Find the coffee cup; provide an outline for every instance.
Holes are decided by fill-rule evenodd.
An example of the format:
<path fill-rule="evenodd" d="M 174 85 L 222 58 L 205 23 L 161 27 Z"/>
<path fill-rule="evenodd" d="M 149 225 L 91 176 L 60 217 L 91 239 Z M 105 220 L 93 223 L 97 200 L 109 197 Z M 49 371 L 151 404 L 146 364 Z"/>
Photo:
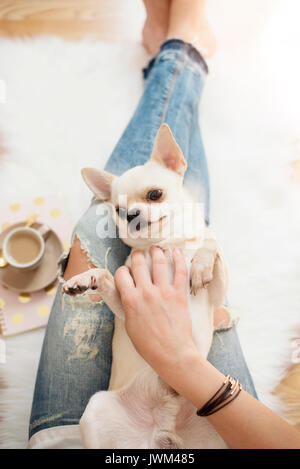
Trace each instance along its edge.
<path fill-rule="evenodd" d="M 15 268 L 23 271 L 28 270 L 32 270 L 38 267 L 42 260 L 45 250 L 45 241 L 50 231 L 46 225 L 42 225 L 39 230 L 29 227 L 19 227 L 14 229 L 8 233 L 4 240 L 3 247 L 3 254 L 8 264 Z"/>

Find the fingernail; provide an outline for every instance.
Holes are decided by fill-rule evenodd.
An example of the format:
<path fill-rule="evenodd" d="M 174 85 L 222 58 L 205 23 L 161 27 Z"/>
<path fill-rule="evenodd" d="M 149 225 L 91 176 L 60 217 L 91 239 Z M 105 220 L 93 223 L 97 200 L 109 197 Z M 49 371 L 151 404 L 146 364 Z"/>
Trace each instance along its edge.
<path fill-rule="evenodd" d="M 155 249 L 160 249 L 161 251 L 161 248 L 160 247 L 156 245 L 152 245 L 150 249 L 152 250 Z"/>

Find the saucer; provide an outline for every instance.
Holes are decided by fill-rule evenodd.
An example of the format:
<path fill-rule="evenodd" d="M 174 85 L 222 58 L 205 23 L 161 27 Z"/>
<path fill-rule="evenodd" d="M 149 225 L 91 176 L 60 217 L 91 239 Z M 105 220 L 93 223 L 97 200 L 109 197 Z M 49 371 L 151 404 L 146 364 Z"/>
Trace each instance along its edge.
<path fill-rule="evenodd" d="M 0 269 L 0 283 L 9 289 L 19 292 L 30 293 L 43 289 L 53 282 L 54 282 L 57 277 L 58 268 L 57 263 L 63 251 L 63 247 L 59 238 L 55 232 L 51 231 L 45 243 L 45 252 L 39 266 L 35 269 L 31 271 L 26 271 L 18 270 L 8 265 Z M 27 222 L 20 222 L 12 225 L 5 229 L 0 235 L 0 248 L 2 248 L 4 240 L 7 234 L 15 228 L 25 226 Z M 38 229 L 42 226 L 42 223 L 34 223 L 31 227 Z"/>

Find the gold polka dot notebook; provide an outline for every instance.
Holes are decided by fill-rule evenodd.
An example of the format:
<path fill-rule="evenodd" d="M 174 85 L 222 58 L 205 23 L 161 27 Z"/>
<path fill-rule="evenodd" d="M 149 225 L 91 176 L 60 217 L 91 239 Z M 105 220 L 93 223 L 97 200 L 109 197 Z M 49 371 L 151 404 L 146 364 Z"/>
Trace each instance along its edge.
<path fill-rule="evenodd" d="M 0 333 L 4 336 L 14 335 L 26 331 L 46 326 L 57 287 L 58 281 L 54 280 L 53 282 L 45 286 L 40 290 L 33 293 L 23 292 L 15 292 L 0 284 Z M 56 233 L 60 240 L 66 252 L 69 248 L 72 230 L 64 205 L 63 199 L 59 195 L 41 196 L 25 201 L 13 201 L 8 207 L 2 207 L 0 211 L 0 234 L 8 227 L 13 224 L 26 220 L 33 215 L 37 215 L 37 222 L 47 224 Z"/>

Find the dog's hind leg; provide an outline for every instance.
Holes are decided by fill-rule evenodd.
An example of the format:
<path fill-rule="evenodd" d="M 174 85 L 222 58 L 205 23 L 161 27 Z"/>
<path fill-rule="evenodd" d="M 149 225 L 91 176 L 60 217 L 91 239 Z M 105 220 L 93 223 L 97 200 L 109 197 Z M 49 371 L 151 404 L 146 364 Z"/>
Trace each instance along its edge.
<path fill-rule="evenodd" d="M 109 449 L 128 448 L 127 442 L 131 427 L 130 422 L 126 413 L 118 398 L 118 392 L 102 391 L 93 395 L 88 404 L 80 420 L 80 429 L 82 437 L 83 446 L 88 449 Z"/>
<path fill-rule="evenodd" d="M 172 391 L 149 367 L 139 372 L 129 385 L 118 391 L 103 391 L 95 394 L 90 400 L 81 418 L 80 425 L 84 447 L 89 448 L 121 449 L 134 448 L 154 449 L 181 448 L 183 443 L 176 433 L 176 418 L 183 398 Z"/>
<path fill-rule="evenodd" d="M 131 393 L 124 392 L 120 391 L 104 391 L 96 393 L 90 400 L 84 412 L 80 421 L 80 428 L 84 447 L 88 449 L 115 449 L 150 448 L 151 435 L 153 426 L 153 422 L 148 408 L 144 409 Z"/>

